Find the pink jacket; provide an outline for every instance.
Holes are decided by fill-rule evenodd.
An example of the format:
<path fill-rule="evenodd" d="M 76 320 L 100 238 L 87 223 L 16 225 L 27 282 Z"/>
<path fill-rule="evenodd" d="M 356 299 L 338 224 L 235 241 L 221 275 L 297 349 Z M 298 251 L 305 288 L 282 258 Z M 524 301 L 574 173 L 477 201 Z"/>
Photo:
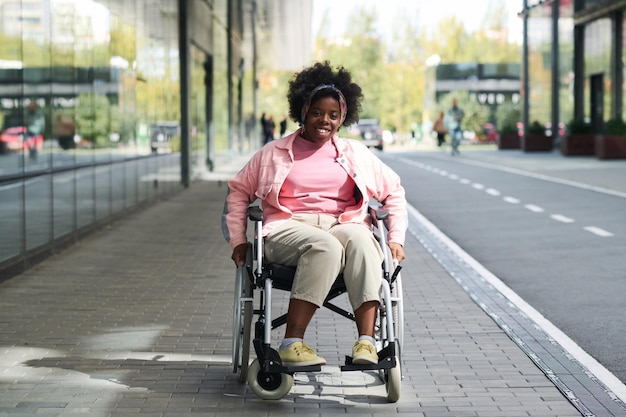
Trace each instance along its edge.
<path fill-rule="evenodd" d="M 247 207 L 258 198 L 261 202 L 264 217 L 262 235 L 265 236 L 278 226 L 291 218 L 292 214 L 289 210 L 279 204 L 278 196 L 284 181 L 293 165 L 292 147 L 294 139 L 300 130 L 288 136 L 268 143 L 253 155 L 251 159 L 244 167 L 228 184 L 228 193 L 222 217 L 222 229 L 225 237 L 232 248 L 247 242 L 246 228 L 247 224 Z M 400 177 L 371 152 L 368 148 L 358 141 L 340 138 L 334 135 L 333 141 L 338 151 L 337 160 L 354 181 L 363 198 L 359 209 L 342 213 L 337 220 L 342 223 L 359 223 L 368 222 L 367 207 L 371 198 L 384 203 L 384 207 L 389 212 L 388 225 L 388 241 L 403 244 L 408 223 L 404 188 L 400 185 Z"/>

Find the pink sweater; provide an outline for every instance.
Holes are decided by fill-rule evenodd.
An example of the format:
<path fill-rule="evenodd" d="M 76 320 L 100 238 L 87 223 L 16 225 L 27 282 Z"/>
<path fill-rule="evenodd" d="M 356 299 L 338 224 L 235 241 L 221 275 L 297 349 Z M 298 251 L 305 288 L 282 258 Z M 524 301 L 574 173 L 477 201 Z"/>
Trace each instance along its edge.
<path fill-rule="evenodd" d="M 228 184 L 228 192 L 222 217 L 222 227 L 224 235 L 232 248 L 247 242 L 247 207 L 256 200 L 260 198 L 264 216 L 262 235 L 266 236 L 270 231 L 291 218 L 292 214 L 291 210 L 280 203 L 280 192 L 294 164 L 293 143 L 300 130 L 292 134 L 271 142 L 262 147 Z M 403 244 L 408 223 L 404 188 L 400 185 L 400 177 L 359 141 L 340 138 L 336 136 L 331 140 L 337 152 L 336 161 L 354 182 L 358 192 L 355 206 L 349 207 L 337 217 L 340 223 L 368 223 L 367 207 L 371 198 L 383 203 L 389 213 L 388 224 L 388 241 Z"/>
<path fill-rule="evenodd" d="M 337 217 L 351 206 L 353 210 L 358 208 L 354 194 L 355 183 L 336 160 L 337 152 L 333 143 L 329 141 L 321 144 L 308 141 L 297 135 L 293 143 L 294 164 L 288 174 L 279 193 L 279 203 L 293 213 L 325 213 Z"/>

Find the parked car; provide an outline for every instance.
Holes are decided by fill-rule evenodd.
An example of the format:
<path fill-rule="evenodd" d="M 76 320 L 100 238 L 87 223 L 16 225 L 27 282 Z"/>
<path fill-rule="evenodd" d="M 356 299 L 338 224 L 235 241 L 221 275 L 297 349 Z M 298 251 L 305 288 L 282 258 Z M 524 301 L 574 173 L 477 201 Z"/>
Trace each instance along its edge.
<path fill-rule="evenodd" d="M 27 128 L 23 126 L 16 127 L 11 127 L 4 130 L 0 135 L 0 155 L 9 152 L 28 151 L 29 145 L 26 140 L 26 136 Z M 31 146 L 35 145 L 37 150 L 40 150 L 43 144 L 43 135 L 40 134 L 31 139 L 30 147 Z"/>
<path fill-rule="evenodd" d="M 383 131 L 377 119 L 361 119 L 354 127 L 352 130 L 354 134 L 358 135 L 362 138 L 363 142 L 366 146 L 375 148 L 382 151 L 384 146 Z"/>
<path fill-rule="evenodd" d="M 179 134 L 179 123 L 175 121 L 165 121 L 151 124 L 149 128 L 150 146 L 152 152 L 157 153 L 159 149 L 164 150 L 171 151 L 171 141 L 172 137 Z"/>

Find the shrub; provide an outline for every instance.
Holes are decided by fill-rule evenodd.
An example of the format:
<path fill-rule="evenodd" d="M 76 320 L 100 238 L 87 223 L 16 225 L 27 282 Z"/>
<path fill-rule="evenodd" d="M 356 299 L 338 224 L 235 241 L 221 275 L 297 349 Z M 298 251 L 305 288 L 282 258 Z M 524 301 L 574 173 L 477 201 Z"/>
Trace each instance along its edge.
<path fill-rule="evenodd" d="M 592 133 L 592 129 L 591 124 L 582 120 L 578 119 L 574 119 L 568 123 L 568 130 L 570 134 L 587 134 Z"/>
<path fill-rule="evenodd" d="M 545 134 L 545 126 L 538 121 L 536 120 L 532 122 L 528 128 L 528 134 L 536 134 L 534 135 L 541 134 Z"/>
<path fill-rule="evenodd" d="M 501 133 L 506 134 L 517 133 L 517 124 L 521 118 L 521 112 L 519 104 L 515 104 L 510 102 L 506 102 L 500 105 L 499 105 L 496 111 L 496 124 L 497 130 Z"/>
<path fill-rule="evenodd" d="M 620 118 L 615 118 L 607 121 L 604 127 L 604 132 L 609 135 L 626 135 L 626 123 Z"/>

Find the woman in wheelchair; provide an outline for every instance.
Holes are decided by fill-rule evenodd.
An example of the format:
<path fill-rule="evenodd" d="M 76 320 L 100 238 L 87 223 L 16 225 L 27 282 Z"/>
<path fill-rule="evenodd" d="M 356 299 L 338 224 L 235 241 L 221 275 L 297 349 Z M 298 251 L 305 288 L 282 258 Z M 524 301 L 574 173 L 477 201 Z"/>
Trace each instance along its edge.
<path fill-rule="evenodd" d="M 378 363 L 374 337 L 374 328 L 380 299 L 382 251 L 372 233 L 368 215 L 368 204 L 372 198 L 383 203 L 388 213 L 388 244 L 392 257 L 400 263 L 405 257 L 403 246 L 407 224 L 405 193 L 398 176 L 371 151 L 359 141 L 341 138 L 336 134 L 342 126 L 349 126 L 357 121 L 363 95 L 360 86 L 352 81 L 350 73 L 342 67 L 334 68 L 327 62 L 315 64 L 294 75 L 289 84 L 288 96 L 289 116 L 301 127 L 292 134 L 264 145 L 229 183 L 223 219 L 224 235 L 233 249 L 232 258 L 238 267 L 246 263 L 247 243 L 247 209 L 252 202 L 260 198 L 263 211 L 264 256 L 266 261 L 296 267 L 288 308 L 285 335 L 278 352 L 285 366 L 323 365 L 327 362 L 303 342 L 305 332 L 315 312 L 323 303 L 337 276 L 342 272 L 351 306 L 354 312 L 359 337 L 352 349 L 352 359 L 355 364 Z"/>

